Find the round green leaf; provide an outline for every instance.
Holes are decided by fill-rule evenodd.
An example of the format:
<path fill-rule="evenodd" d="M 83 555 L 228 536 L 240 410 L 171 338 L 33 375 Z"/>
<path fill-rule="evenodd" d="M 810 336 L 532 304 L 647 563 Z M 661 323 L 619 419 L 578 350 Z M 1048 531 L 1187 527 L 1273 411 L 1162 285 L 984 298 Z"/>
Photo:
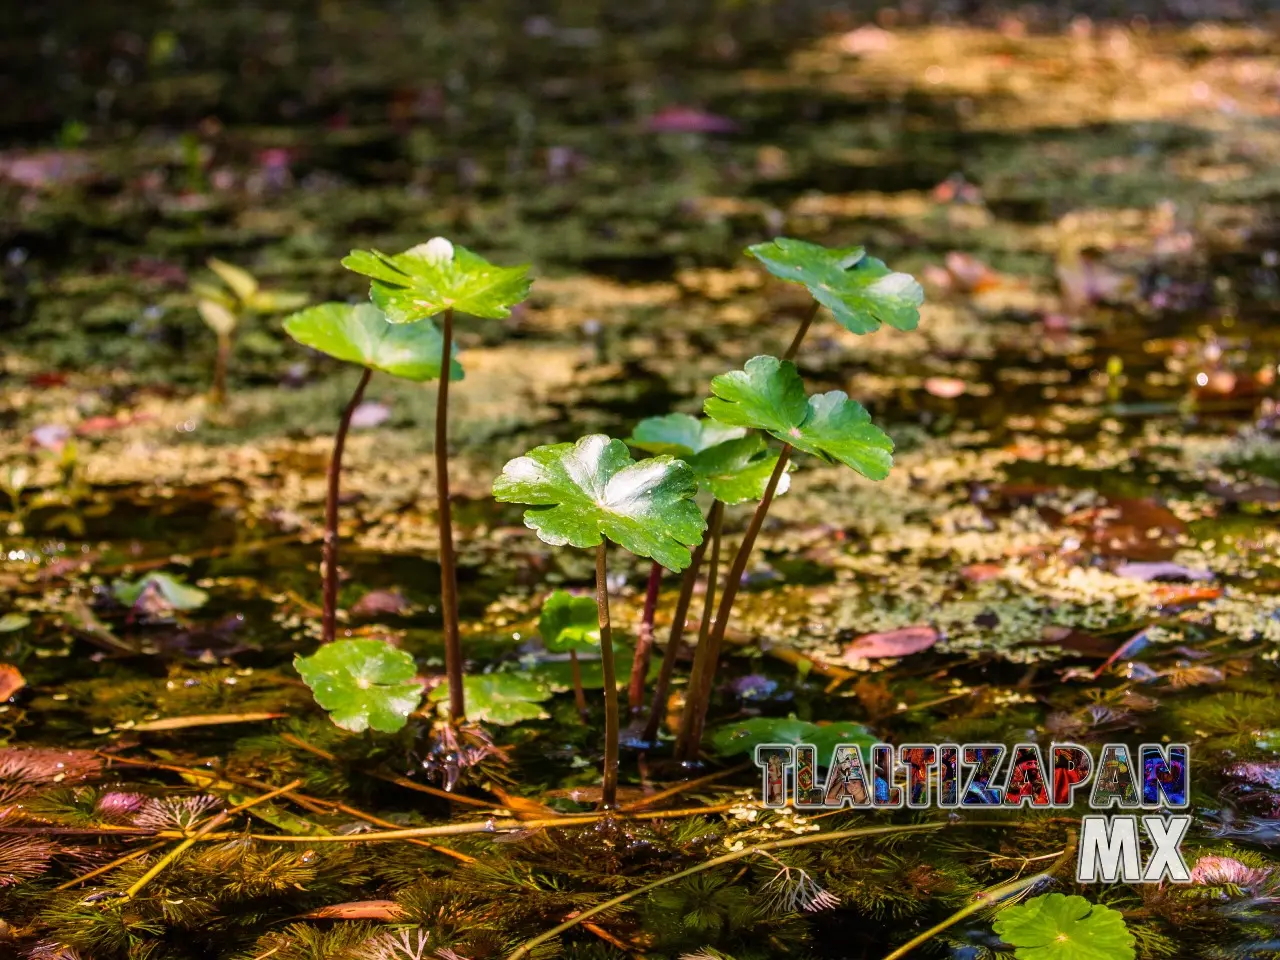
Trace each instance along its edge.
<path fill-rule="evenodd" d="M 893 441 L 871 422 L 867 411 L 841 391 L 832 391 L 806 398 L 802 381 L 794 363 L 767 356 L 758 356 L 749 360 L 742 371 L 733 371 L 713 378 L 711 388 L 714 396 L 705 401 L 704 410 L 715 420 L 731 425 L 762 429 L 797 449 L 828 460 L 838 460 L 872 480 L 885 479 L 892 465 Z"/>
<path fill-rule="evenodd" d="M 863 247 L 829 248 L 780 236 L 773 241 L 748 247 L 747 253 L 759 260 L 771 273 L 782 279 L 804 285 L 813 298 L 829 309 L 841 325 L 854 334 L 872 333 L 884 324 L 906 331 L 915 329 L 919 320 L 919 308 L 924 298 L 923 288 L 908 274 L 891 271 L 881 260 L 866 256 Z"/>
<path fill-rule="evenodd" d="M 770 477 L 777 463 L 778 454 L 767 451 L 763 438 L 756 432 L 743 437 L 722 442 L 685 458 L 695 474 L 701 487 L 717 499 L 729 505 L 762 499 Z M 790 481 L 789 473 L 795 469 L 795 463 L 789 462 L 775 490 L 775 496 L 787 492 Z"/>
<path fill-rule="evenodd" d="M 318 704 L 330 713 L 331 718 L 338 727 L 357 732 L 370 728 L 384 732 L 396 732 L 404 727 L 408 717 L 421 703 L 422 686 L 415 679 L 416 669 L 413 659 L 408 653 L 380 639 L 338 640 L 323 646 L 309 657 L 295 656 L 294 666 L 312 692 Z"/>
<path fill-rule="evenodd" d="M 693 499 L 698 488 L 690 466 L 667 455 L 634 462 L 622 441 L 592 434 L 576 442 L 537 447 L 524 456 L 508 462 L 492 487 L 498 501 L 533 505 L 524 515 L 524 522 L 549 544 L 595 547 L 604 536 L 637 555 L 651 558 L 674 572 L 682 570 L 692 561 L 689 546 L 700 544 L 705 522 Z"/>
<path fill-rule="evenodd" d="M 204 605 L 208 599 L 208 592 L 189 585 L 183 579 L 158 572 L 152 572 L 134 581 L 118 579 L 112 583 L 112 592 L 119 601 L 127 606 L 136 604 L 146 589 L 153 586 L 167 605 L 176 610 L 194 610 Z"/>
<path fill-rule="evenodd" d="M 757 745 L 770 743 L 793 744 L 812 744 L 816 747 L 819 764 L 825 766 L 838 744 L 855 744 L 864 752 L 878 740 L 864 725 L 853 722 L 841 722 L 819 725 L 790 716 L 786 718 L 768 717 L 755 717 L 721 726 L 711 733 L 711 744 L 718 754 L 752 753 Z"/>
<path fill-rule="evenodd" d="M 331 302 L 306 309 L 285 318 L 284 330 L 298 342 L 340 360 L 352 362 L 414 382 L 422 382 L 439 378 L 443 342 L 441 332 L 429 321 L 403 325 L 389 323 L 383 313 L 371 304 L 350 304 Z M 450 379 L 455 381 L 463 378 L 462 368 L 454 358 L 451 363 Z"/>
<path fill-rule="evenodd" d="M 508 726 L 525 720 L 546 719 L 549 715 L 538 705 L 553 696 L 554 692 L 549 685 L 527 675 L 511 672 L 497 672 L 464 677 L 463 683 L 468 721 Z M 447 703 L 449 690 L 447 682 L 432 689 L 428 697 L 431 702 Z"/>
<path fill-rule="evenodd" d="M 215 258 L 209 258 L 206 265 L 233 291 L 237 298 L 243 302 L 249 301 L 259 290 L 258 281 L 247 271 L 242 268 Z"/>
<path fill-rule="evenodd" d="M 678 413 L 649 417 L 639 422 L 626 442 L 631 446 L 653 454 L 665 454 L 685 458 L 729 440 L 745 437 L 746 429 L 728 426 L 715 421 Z"/>
<path fill-rule="evenodd" d="M 444 238 L 438 237 L 396 255 L 386 255 L 376 251 L 354 251 L 341 262 L 346 268 L 372 279 L 371 298 L 393 323 L 406 323 L 432 317 L 450 308 L 477 317 L 500 319 L 509 315 L 511 307 L 526 298 L 531 284 L 527 265 L 505 268 L 494 265 L 463 247 L 454 245 Z"/>
<path fill-rule="evenodd" d="M 1093 904 L 1080 896 L 1051 893 L 1002 910 L 994 924 L 994 930 L 1004 941 L 1014 946 L 1016 960 L 1135 960 L 1134 936 L 1128 931 L 1122 913 L 1103 905 Z"/>
<path fill-rule="evenodd" d="M 596 601 L 590 596 L 575 596 L 565 591 L 555 591 L 544 602 L 540 613 L 539 628 L 544 644 L 549 651 L 558 652 L 593 650 L 600 646 L 600 634 Z"/>

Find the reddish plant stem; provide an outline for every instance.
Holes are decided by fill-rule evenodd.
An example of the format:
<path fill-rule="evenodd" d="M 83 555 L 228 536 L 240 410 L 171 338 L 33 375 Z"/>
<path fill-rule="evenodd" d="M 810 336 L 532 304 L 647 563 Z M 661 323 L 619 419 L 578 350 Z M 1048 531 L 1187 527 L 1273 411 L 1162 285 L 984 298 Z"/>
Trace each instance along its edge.
<path fill-rule="evenodd" d="M 336 636 L 336 610 L 339 575 L 337 566 L 338 544 L 338 522 L 341 463 L 346 439 L 354 411 L 360 404 L 373 371 L 369 368 L 364 368 L 358 384 L 341 417 L 327 474 L 328 483 L 322 556 L 323 560 L 323 597 L 322 638 L 325 643 L 332 642 Z"/>
<path fill-rule="evenodd" d="M 793 360 L 820 308 L 820 304 L 815 301 L 809 312 L 804 318 L 784 356 L 783 360 Z"/>
<path fill-rule="evenodd" d="M 584 721 L 587 720 L 589 711 L 582 682 L 580 662 L 576 650 L 570 650 L 571 676 L 575 698 L 575 703 L 580 715 Z"/>
<path fill-rule="evenodd" d="M 707 643 L 712 619 L 712 613 L 716 595 L 720 554 L 723 510 L 716 518 L 712 532 L 712 543 L 707 578 L 703 612 L 699 628 L 698 645 L 700 647 Z"/>
<path fill-rule="evenodd" d="M 604 765 L 602 787 L 602 809 L 611 810 L 617 807 L 618 767 L 620 722 L 608 598 L 606 564 L 607 541 L 602 539 L 596 551 L 596 597 L 601 649 L 605 719 Z"/>
<path fill-rule="evenodd" d="M 691 763 L 697 760 L 720 651 L 734 602 L 753 547 L 788 461 L 793 447 L 784 443 L 763 496 L 754 513 L 729 570 L 726 582 L 706 644 L 699 644 L 689 684 L 689 690 L 676 749 L 676 757 Z"/>
<path fill-rule="evenodd" d="M 645 681 L 653 647 L 654 621 L 663 568 L 658 562 L 653 561 L 648 581 L 642 616 L 637 635 L 637 641 L 629 680 L 628 697 L 629 708 L 632 715 L 637 715 L 643 708 L 644 703 Z"/>
<path fill-rule="evenodd" d="M 705 537 L 693 552 L 690 564 L 684 572 L 660 672 L 656 681 L 648 719 L 642 735 L 644 742 L 651 744 L 657 742 L 657 733 L 663 714 L 686 623 L 687 616 L 702 560 L 709 544 Z M 722 502 L 715 500 L 707 519 L 709 526 L 717 525 L 724 506 Z"/>
<path fill-rule="evenodd" d="M 453 724 L 465 722 L 465 703 L 463 683 L 463 663 L 459 631 L 456 567 L 453 541 L 448 469 L 448 401 L 451 367 L 454 311 L 450 307 L 443 314 L 441 367 L 438 385 L 435 430 L 435 463 L 439 541 L 439 560 L 441 571 L 441 603 L 445 650 L 445 666 L 449 689 L 450 719 Z"/>

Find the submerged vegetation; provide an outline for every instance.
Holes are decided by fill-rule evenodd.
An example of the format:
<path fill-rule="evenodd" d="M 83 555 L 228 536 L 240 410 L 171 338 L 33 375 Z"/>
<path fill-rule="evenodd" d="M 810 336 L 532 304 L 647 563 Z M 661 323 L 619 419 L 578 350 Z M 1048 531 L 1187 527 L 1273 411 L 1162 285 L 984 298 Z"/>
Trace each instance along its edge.
<path fill-rule="evenodd" d="M 0 126 L 29 143 L 0 156 L 0 796 L 0 956 L 36 960 L 475 960 L 535 958 L 1090 960 L 1260 960 L 1280 956 L 1279 445 L 1275 30 L 1257 23 L 1069 22 L 1027 5 L 990 23 L 923 22 L 907 6 L 867 21 L 795 22 L 780 2 L 619 10 L 590 3 L 516 19 L 480 7 L 327 5 L 311 15 L 183 8 L 180 21 L 148 7 L 126 31 L 43 23 L 34 9 L 0 48 L 27 75 L 93 76 L 97 44 L 110 45 L 100 79 L 49 84 L 57 123 L 22 98 L 0 105 Z M 1191 744 L 1191 884 L 1076 884 L 1072 875 L 1084 799 L 1073 809 L 813 810 L 765 805 L 756 746 L 806 742 L 819 752 L 943 741 Z"/>

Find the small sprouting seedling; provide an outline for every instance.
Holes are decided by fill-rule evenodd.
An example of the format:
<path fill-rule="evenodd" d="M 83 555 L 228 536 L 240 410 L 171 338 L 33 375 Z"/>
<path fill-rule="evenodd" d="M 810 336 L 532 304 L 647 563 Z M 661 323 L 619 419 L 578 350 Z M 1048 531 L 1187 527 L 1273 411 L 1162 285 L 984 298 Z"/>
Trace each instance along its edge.
<path fill-rule="evenodd" d="M 603 805 L 608 809 L 616 805 L 619 719 L 606 575 L 606 542 L 611 540 L 634 554 L 651 558 L 669 569 L 681 571 L 691 563 L 690 547 L 701 543 L 705 522 L 693 499 L 698 487 L 689 465 L 666 455 L 635 462 L 622 441 L 592 434 L 575 442 L 538 447 L 507 463 L 494 484 L 494 497 L 501 502 L 529 504 L 523 520 L 546 544 L 596 548 L 596 600 L 605 701 L 605 731 Z"/>
<path fill-rule="evenodd" d="M 554 696 L 556 690 L 539 678 L 516 672 L 495 672 L 464 677 L 465 700 L 468 705 L 468 716 L 471 721 L 499 725 L 510 725 L 529 720 L 545 719 L 550 715 L 539 705 Z M 431 702 L 439 703 L 451 699 L 447 682 L 432 689 L 428 697 Z"/>
<path fill-rule="evenodd" d="M 815 301 L 797 333 L 784 359 L 794 357 L 820 307 L 825 305 L 844 328 L 855 334 L 872 333 L 883 324 L 905 331 L 916 329 L 919 319 L 919 309 L 924 299 L 923 288 L 911 275 L 890 270 L 882 261 L 867 255 L 861 246 L 830 249 L 800 240 L 780 237 L 769 242 L 749 246 L 746 252 L 759 261 L 777 278 L 804 285 Z"/>
<path fill-rule="evenodd" d="M 188 584 L 181 578 L 158 572 L 151 572 L 133 581 L 118 579 L 112 583 L 112 593 L 119 602 L 129 607 L 135 607 L 148 596 L 155 596 L 161 604 L 172 610 L 187 611 L 201 608 L 208 601 L 208 592 Z"/>
<path fill-rule="evenodd" d="M 242 314 L 251 313 L 267 314 L 297 309 L 307 301 L 306 295 L 291 292 L 263 290 L 256 278 L 244 269 L 212 257 L 206 262 L 209 269 L 215 273 L 225 286 L 196 281 L 190 287 L 197 298 L 197 309 L 203 321 L 214 333 L 217 339 L 217 350 L 210 403 L 220 405 L 225 401 L 227 376 L 233 345 L 233 338 Z"/>
<path fill-rule="evenodd" d="M 566 591 L 556 591 L 545 600 L 540 612 L 539 631 L 546 648 L 555 653 L 569 652 L 576 706 L 583 717 L 588 713 L 578 654 L 580 651 L 597 649 L 601 641 L 595 601 L 589 597 L 572 595 Z"/>
<path fill-rule="evenodd" d="M 693 761 L 703 731 L 719 652 L 748 558 L 793 450 L 800 450 L 827 461 L 839 461 L 872 480 L 884 480 L 892 466 L 893 441 L 871 421 L 866 410 L 840 390 L 807 396 L 795 364 L 764 355 L 750 359 L 742 370 L 715 377 L 711 385 L 713 396 L 704 403 L 705 413 L 721 424 L 762 430 L 784 442 L 758 506 L 733 561 L 706 644 L 700 644 L 694 664 L 678 749 L 686 760 Z"/>
<path fill-rule="evenodd" d="M 719 538 L 724 507 L 762 498 L 779 456 L 767 450 L 763 437 L 742 427 L 726 425 L 682 413 L 647 418 L 638 424 L 627 442 L 632 446 L 655 454 L 671 454 L 684 460 L 692 468 L 701 490 L 714 499 L 706 520 L 711 532 L 711 561 L 698 644 L 705 644 L 714 602 L 719 558 Z M 654 742 L 671 681 L 704 549 L 700 547 L 682 580 L 666 652 L 654 691 L 649 716 L 642 737 L 645 742 Z M 648 651 L 638 644 L 631 677 L 631 692 L 635 700 L 642 695 L 644 675 L 647 671 Z M 783 473 L 774 495 L 784 493 L 789 484 L 789 477 Z"/>
<path fill-rule="evenodd" d="M 1014 948 L 1016 960 L 1135 960 L 1135 937 L 1128 930 L 1122 913 L 1102 904 L 1092 904 L 1081 896 L 1050 893 L 1007 908 L 1000 912 L 994 924 L 995 933 Z"/>
<path fill-rule="evenodd" d="M 441 356 L 452 356 L 454 311 L 482 318 L 499 319 L 509 316 L 511 308 L 526 298 L 531 284 L 527 265 L 506 268 L 493 265 L 474 253 L 440 236 L 401 253 L 391 256 L 375 251 L 353 251 L 341 261 L 347 269 L 372 279 L 370 299 L 395 324 L 413 323 L 443 314 Z M 449 378 L 439 379 L 435 431 L 435 465 L 440 552 L 442 614 L 444 629 L 446 673 L 450 681 L 450 715 L 455 723 L 466 719 L 457 594 L 456 564 L 453 544 L 448 469 L 448 412 Z"/>
<path fill-rule="evenodd" d="M 356 639 L 328 643 L 310 656 L 295 655 L 294 666 L 313 694 L 318 704 L 327 711 L 336 726 L 355 732 L 371 729 L 383 732 L 396 732 L 404 727 L 409 716 L 418 708 L 422 698 L 422 685 L 415 678 L 417 672 L 413 658 L 406 652 L 382 640 Z"/>
<path fill-rule="evenodd" d="M 375 369 L 416 383 L 439 378 L 444 360 L 442 334 L 430 321 L 404 325 L 389 324 L 383 313 L 371 304 L 326 303 L 296 313 L 285 319 L 284 330 L 297 342 L 338 359 L 362 365 L 363 371 L 354 393 L 341 417 L 329 466 L 323 553 L 324 572 L 323 641 L 330 644 L 336 637 L 338 515 L 341 460 L 352 416 L 362 399 L 366 387 Z M 450 353 L 450 379 L 461 379 L 464 373 Z"/>

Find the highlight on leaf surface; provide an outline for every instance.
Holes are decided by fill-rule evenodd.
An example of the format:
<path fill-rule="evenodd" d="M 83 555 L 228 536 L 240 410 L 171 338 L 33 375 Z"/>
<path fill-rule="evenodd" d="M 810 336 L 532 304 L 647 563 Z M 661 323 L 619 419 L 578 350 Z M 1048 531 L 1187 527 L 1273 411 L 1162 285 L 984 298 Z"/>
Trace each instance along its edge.
<path fill-rule="evenodd" d="M 730 505 L 761 499 L 777 461 L 777 454 L 768 452 L 763 438 L 740 427 L 728 426 L 706 418 L 698 418 L 679 413 L 647 418 L 638 423 L 627 443 L 631 446 L 656 454 L 669 454 L 683 459 L 694 471 L 700 487 L 718 500 Z M 789 487 L 789 474 L 795 465 L 789 464 L 774 493 L 783 494 Z"/>
<path fill-rule="evenodd" d="M 391 324 L 378 308 L 369 303 L 353 304 L 330 302 L 303 310 L 284 319 L 284 330 L 296 341 L 337 359 L 358 364 L 414 382 L 422 382 L 438 379 L 443 341 L 441 332 L 430 320 L 409 324 Z M 454 358 L 451 363 L 450 380 L 455 381 L 463 379 L 463 368 Z"/>
<path fill-rule="evenodd" d="M 381 640 L 355 639 L 336 641 L 321 647 L 312 656 L 295 655 L 294 666 L 315 697 L 317 703 L 327 711 L 336 726 L 355 732 L 371 729 L 383 732 L 396 732 L 404 727 L 408 717 L 421 704 L 422 686 L 415 678 L 417 670 L 413 659 L 408 653 Z"/>
<path fill-rule="evenodd" d="M 793 363 L 768 356 L 757 356 L 748 361 L 744 369 L 717 376 L 711 382 L 712 397 L 705 401 L 704 408 L 707 415 L 724 424 L 761 429 L 797 449 L 827 460 L 837 460 L 872 480 L 883 480 L 892 466 L 893 441 L 872 422 L 866 410 L 842 391 L 832 391 L 807 397 L 799 373 Z"/>
<path fill-rule="evenodd" d="M 1135 938 L 1127 929 L 1123 914 L 1104 905 L 1091 903 L 1081 896 L 1052 893 L 1034 898 L 1001 911 L 994 923 L 995 934 L 1014 947 L 1016 960 L 1135 960 Z"/>
<path fill-rule="evenodd" d="M 539 632 L 547 649 L 559 653 L 573 651 L 596 650 L 601 642 L 596 601 L 591 596 L 575 596 L 566 591 L 558 590 L 551 594 L 543 603 L 539 620 Z"/>
<path fill-rule="evenodd" d="M 747 247 L 746 252 L 761 262 L 775 277 L 804 285 L 814 299 L 829 309 L 838 322 L 853 334 L 873 333 L 883 324 L 905 331 L 914 330 L 919 323 L 919 308 L 924 299 L 923 288 L 911 275 L 890 270 L 881 260 L 867 256 L 863 247 L 832 248 L 780 236 L 772 241 Z"/>
<path fill-rule="evenodd" d="M 682 570 L 692 561 L 689 547 L 699 545 L 706 522 L 693 499 L 697 490 L 696 478 L 689 465 L 666 455 L 635 462 L 622 441 L 597 434 L 569 443 L 540 446 L 507 463 L 494 483 L 493 494 L 501 502 L 529 504 L 523 520 L 545 543 L 583 548 L 598 546 L 603 536 L 637 555 L 651 558 L 674 572 Z"/>
<path fill-rule="evenodd" d="M 464 677 L 463 683 L 468 721 L 509 726 L 527 720 L 546 719 L 550 715 L 539 705 L 544 701 L 550 699 L 555 692 L 548 684 L 523 674 L 511 672 L 497 672 Z M 428 698 L 431 702 L 438 703 L 447 712 L 449 690 L 447 682 L 431 689 Z"/>
<path fill-rule="evenodd" d="M 431 317 L 451 308 L 473 316 L 501 320 L 509 315 L 511 307 L 525 299 L 531 284 L 527 265 L 501 267 L 488 262 L 476 254 L 440 236 L 399 254 L 387 255 L 375 250 L 355 250 L 342 260 L 343 267 L 372 279 L 370 298 L 393 323 L 407 323 Z"/>

